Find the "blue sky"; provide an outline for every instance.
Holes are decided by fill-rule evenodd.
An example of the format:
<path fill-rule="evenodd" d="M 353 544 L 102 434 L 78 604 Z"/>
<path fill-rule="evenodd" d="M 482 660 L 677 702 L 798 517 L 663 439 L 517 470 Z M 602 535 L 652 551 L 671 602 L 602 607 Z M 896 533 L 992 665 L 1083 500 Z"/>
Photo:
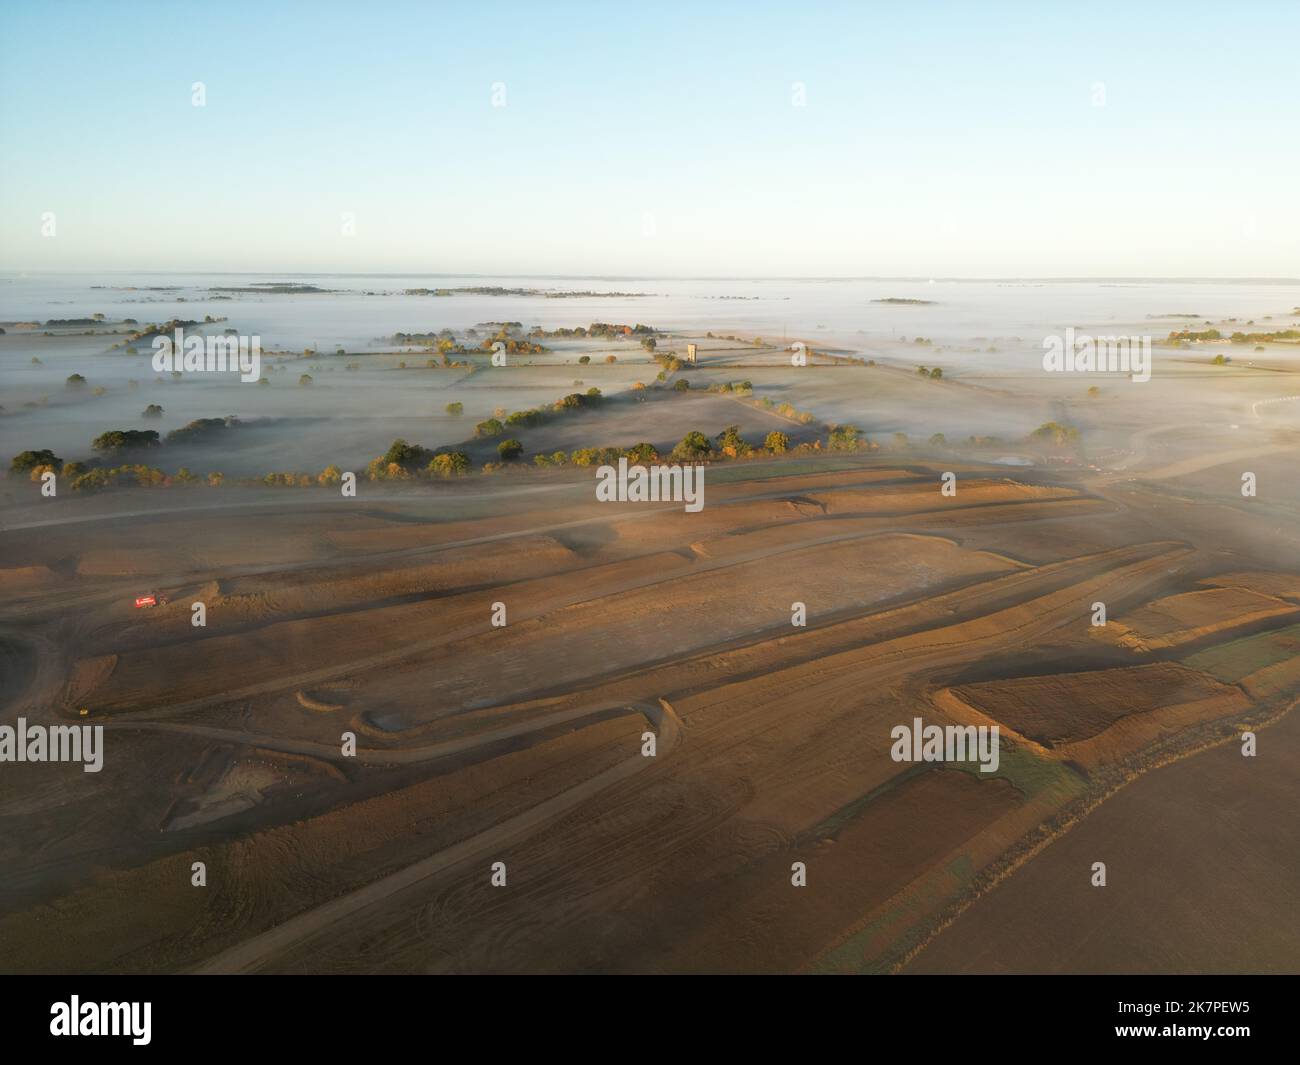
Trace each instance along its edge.
<path fill-rule="evenodd" d="M 1264 3 L 459 3 L 1 3 L 0 26 L 0 268 L 413 272 L 674 276 L 1300 276 L 1300 65 L 1294 62 L 1300 3 Z M 206 107 L 191 106 L 191 83 L 206 84 Z M 56 236 L 41 236 L 43 213 L 54 212 Z M 493 107 L 494 85 L 504 85 L 505 107 Z M 354 235 L 343 235 L 343 214 L 355 217 Z"/>

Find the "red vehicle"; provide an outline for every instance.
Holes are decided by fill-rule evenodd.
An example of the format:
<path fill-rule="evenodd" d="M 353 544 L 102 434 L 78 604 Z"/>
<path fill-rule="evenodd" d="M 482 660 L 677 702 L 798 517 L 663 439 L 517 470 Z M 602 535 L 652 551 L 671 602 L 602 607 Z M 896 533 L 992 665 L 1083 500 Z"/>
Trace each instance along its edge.
<path fill-rule="evenodd" d="M 147 608 L 165 604 L 168 600 L 164 593 L 156 592 L 152 592 L 135 598 L 134 604 L 136 608 Z"/>

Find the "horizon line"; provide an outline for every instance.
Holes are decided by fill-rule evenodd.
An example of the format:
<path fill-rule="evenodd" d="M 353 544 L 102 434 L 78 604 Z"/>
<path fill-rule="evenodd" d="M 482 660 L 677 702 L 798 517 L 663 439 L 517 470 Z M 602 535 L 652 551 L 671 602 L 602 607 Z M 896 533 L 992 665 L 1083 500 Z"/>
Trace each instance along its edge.
<path fill-rule="evenodd" d="M 150 274 L 178 276 L 233 276 L 264 277 L 273 275 L 303 277 L 413 278 L 524 279 L 580 281 L 729 281 L 846 282 L 963 283 L 1200 283 L 1300 285 L 1300 278 L 1259 276 L 1102 275 L 996 276 L 989 277 L 948 275 L 705 275 L 536 273 L 525 271 L 482 272 L 412 271 L 328 271 L 184 269 L 147 267 L 100 269 L 88 268 L 30 267 L 24 268 L 0 267 L 0 274 L 93 274 L 97 275 Z"/>

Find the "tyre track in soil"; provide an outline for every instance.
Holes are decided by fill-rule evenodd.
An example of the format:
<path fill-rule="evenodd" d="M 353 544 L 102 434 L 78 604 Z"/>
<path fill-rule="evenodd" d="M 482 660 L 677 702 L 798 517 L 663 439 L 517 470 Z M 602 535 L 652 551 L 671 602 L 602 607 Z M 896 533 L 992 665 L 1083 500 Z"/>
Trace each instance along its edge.
<path fill-rule="evenodd" d="M 155 709 L 118 711 L 140 716 L 178 713 L 295 688 L 307 689 L 352 673 L 392 665 L 457 641 L 494 631 L 491 622 L 482 622 L 442 633 L 431 639 L 406 643 L 400 647 L 293 675 L 234 689 L 228 689 Z M 776 545 L 715 559 L 697 559 L 688 572 L 657 573 L 598 586 L 594 593 L 583 590 L 542 602 L 534 609 L 516 615 L 516 620 L 533 620 L 560 609 L 597 602 L 633 591 L 686 579 L 694 579 L 705 573 L 733 568 L 834 543 L 887 539 L 900 535 L 895 530 L 869 530 L 814 536 L 805 541 Z M 213 636 L 212 640 L 233 639 L 250 633 Z M 907 515 L 913 519 L 924 519 L 934 512 L 922 512 Z M 525 585 L 548 579 L 538 578 L 519 583 Z M 495 586 L 495 590 L 502 591 L 512 586 L 506 584 Z"/>
<path fill-rule="evenodd" d="M 677 852 L 697 847 L 708 837 L 713 852 L 720 846 L 739 852 L 763 851 L 789 838 L 773 824 L 757 828 L 771 836 L 767 848 L 740 837 L 752 827 L 725 823 L 748 805 L 764 775 L 746 777 L 747 795 L 717 796 L 718 808 L 683 822 L 662 815 L 629 836 L 607 824 L 602 843 L 585 851 L 580 878 L 571 869 L 561 868 L 529 881 L 528 890 L 538 912 L 550 914 L 545 921 L 530 918 L 527 928 L 517 923 L 521 916 L 514 912 L 509 928 L 484 916 L 505 903 L 492 900 L 479 914 L 485 931 L 432 961 L 435 968 L 464 971 L 509 971 L 510 945 L 543 937 L 557 925 L 581 925 L 583 897 L 621 890 L 617 882 L 627 883 Z M 854 669 L 872 669 L 869 682 L 859 671 L 853 681 L 855 689 L 881 690 L 879 685 L 940 663 L 968 658 L 973 646 L 1010 646 L 1058 626 L 1078 612 L 1068 603 L 1078 582 L 1018 605 L 1020 609 L 1053 603 L 1042 619 L 1015 626 L 1011 634 L 955 639 L 966 625 L 948 626 L 883 642 L 863 663 L 861 650 L 852 654 Z M 464 885 L 453 885 L 444 893 L 422 902 L 411 916 L 395 916 L 352 933 L 346 944 L 311 954 L 312 971 L 355 972 L 359 956 L 369 962 L 381 957 L 386 971 L 417 971 L 430 965 L 428 932 L 464 907 Z M 1143 584 L 1159 578 L 1186 549 L 1168 542 L 1104 553 L 1104 559 L 1125 561 L 1115 571 L 1087 569 L 1076 581 Z M 814 779 L 835 758 L 835 747 L 813 739 L 794 768 L 795 779 Z M 644 792 L 624 788 L 600 814 L 605 820 L 644 805 Z M 715 754 L 739 740 L 718 735 L 706 724 L 695 737 L 704 743 L 695 756 Z M 743 716 L 747 726 L 741 730 L 749 740 L 781 726 L 783 719 Z M 681 774 L 675 762 L 662 779 L 668 782 Z M 843 711 L 833 719 L 842 724 L 857 711 Z M 555 850 L 568 852 L 563 842 L 556 842 Z M 1096 567 L 1098 557 L 1085 558 Z M 729 712 L 729 725 L 738 719 Z"/>
<path fill-rule="evenodd" d="M 613 785 L 638 774 L 655 763 L 638 752 L 629 759 L 489 829 L 331 901 L 307 911 L 208 959 L 193 971 L 202 975 L 256 972 L 280 954 L 311 939 L 325 929 L 439 873 L 524 838 Z M 601 714 L 623 705 L 642 714 L 656 727 L 660 755 L 674 749 L 680 740 L 681 724 L 669 703 L 658 706 L 647 703 L 601 704 L 518 727 L 496 731 L 497 737 L 507 732 L 513 735 L 546 727 L 562 717 L 569 720 Z M 476 738 L 391 754 L 416 754 L 431 759 L 491 741 L 490 734 Z"/>

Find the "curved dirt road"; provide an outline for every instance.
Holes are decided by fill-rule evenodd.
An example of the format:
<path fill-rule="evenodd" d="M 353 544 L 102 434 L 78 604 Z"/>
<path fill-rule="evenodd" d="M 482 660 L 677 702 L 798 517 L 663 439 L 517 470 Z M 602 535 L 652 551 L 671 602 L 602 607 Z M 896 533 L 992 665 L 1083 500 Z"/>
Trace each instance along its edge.
<path fill-rule="evenodd" d="M 621 703 L 607 703 L 567 710 L 444 742 L 405 748 L 358 748 L 355 757 L 344 757 L 339 745 L 249 732 L 241 730 L 181 722 L 133 720 L 103 722 L 105 730 L 171 732 L 294 754 L 305 755 L 332 761 L 350 761 L 366 765 L 385 766 L 414 764 L 434 760 L 583 719 L 626 705 Z"/>

